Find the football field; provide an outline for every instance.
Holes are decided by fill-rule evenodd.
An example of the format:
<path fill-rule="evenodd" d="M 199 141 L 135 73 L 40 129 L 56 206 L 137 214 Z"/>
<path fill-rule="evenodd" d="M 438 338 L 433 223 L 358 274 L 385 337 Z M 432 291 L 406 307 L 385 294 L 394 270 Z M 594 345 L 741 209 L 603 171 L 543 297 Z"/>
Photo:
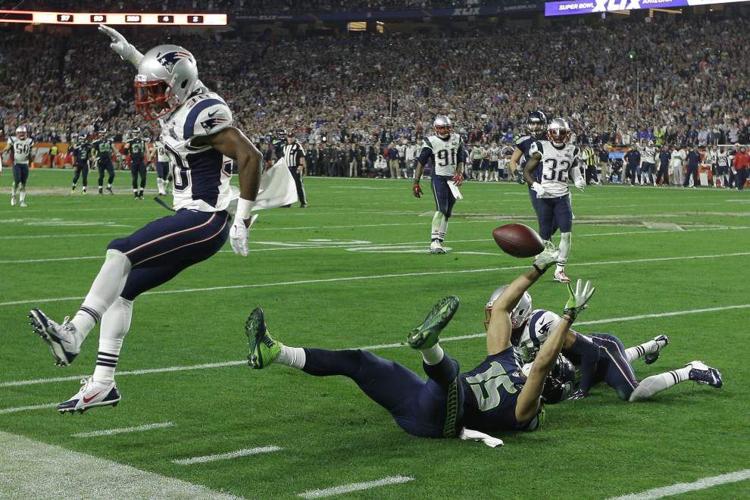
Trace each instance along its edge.
<path fill-rule="evenodd" d="M 737 498 L 750 496 L 748 321 L 750 310 L 750 193 L 715 189 L 676 189 L 594 186 L 573 194 L 575 221 L 568 275 L 592 280 L 599 289 L 574 328 L 584 333 L 613 332 L 629 347 L 664 332 L 671 340 L 655 364 L 634 363 L 639 379 L 698 359 L 721 370 L 725 382 L 720 390 L 686 381 L 644 403 L 622 403 L 611 388 L 597 386 L 588 399 L 547 406 L 545 422 L 540 432 L 501 435 L 506 446 L 492 449 L 479 443 L 411 438 L 347 378 L 317 378 L 280 365 L 253 371 L 246 365 L 247 345 L 242 325 L 254 306 L 264 307 L 271 334 L 288 345 L 336 349 L 363 347 L 421 373 L 421 356 L 402 344 L 407 334 L 444 295 L 459 295 L 462 306 L 443 334 L 444 348 L 467 371 L 484 359 L 483 310 L 489 295 L 532 263 L 503 254 L 491 239 L 492 228 L 515 220 L 536 227 L 526 188 L 515 184 L 466 183 L 449 225 L 446 256 L 427 254 L 434 203 L 424 180 L 425 198 L 414 199 L 407 180 L 305 179 L 311 207 L 263 211 L 251 233 L 250 256 L 236 257 L 228 248 L 135 301 L 132 326 L 121 354 L 116 381 L 124 399 L 116 406 L 60 417 L 53 406 L 77 392 L 80 378 L 93 372 L 99 332 L 92 332 L 72 367 L 56 368 L 44 342 L 28 327 L 27 310 L 38 306 L 57 321 L 75 312 L 101 264 L 107 243 L 169 213 L 152 200 L 133 201 L 127 172 L 118 172 L 116 196 L 67 194 L 71 171 L 31 171 L 28 208 L 11 207 L 7 170 L 0 180 L 0 497 L 188 497 L 311 498 L 337 494 L 368 498 L 607 498 L 699 481 L 685 498 Z M 535 306 L 560 312 L 568 294 L 549 272 L 531 290 Z M 665 492 L 689 491 L 678 486 Z"/>

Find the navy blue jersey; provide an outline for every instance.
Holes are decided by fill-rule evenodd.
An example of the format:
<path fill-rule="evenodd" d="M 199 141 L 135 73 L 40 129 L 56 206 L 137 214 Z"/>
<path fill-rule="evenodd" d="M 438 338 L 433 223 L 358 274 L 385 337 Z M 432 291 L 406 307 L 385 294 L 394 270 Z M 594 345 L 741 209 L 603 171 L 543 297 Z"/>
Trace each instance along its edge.
<path fill-rule="evenodd" d="M 134 163 L 139 164 L 144 162 L 145 152 L 145 142 L 141 139 L 134 139 L 129 141 L 128 142 L 128 150 L 131 158 L 131 162 Z"/>
<path fill-rule="evenodd" d="M 625 155 L 625 159 L 628 165 L 632 167 L 636 167 L 640 165 L 641 157 L 640 153 L 636 150 L 631 150 Z"/>
<path fill-rule="evenodd" d="M 697 169 L 700 163 L 701 159 L 700 152 L 693 150 L 688 153 L 687 158 L 687 167 L 693 169 Z"/>
<path fill-rule="evenodd" d="M 101 165 L 111 164 L 112 162 L 111 156 L 114 149 L 111 140 L 104 138 L 106 139 L 99 139 L 95 141 L 92 146 L 93 152 L 97 155 L 98 163 Z"/>
<path fill-rule="evenodd" d="M 667 168 L 669 164 L 671 156 L 671 154 L 667 151 L 662 151 L 659 155 L 660 166 L 663 168 Z"/>
<path fill-rule="evenodd" d="M 523 422 L 519 423 L 515 417 L 515 410 L 518 397 L 526 379 L 521 370 L 520 362 L 513 348 L 510 347 L 500 353 L 488 356 L 478 367 L 471 371 L 460 375 L 460 380 L 463 387 L 464 397 L 462 425 L 467 428 L 489 433 L 506 430 L 522 430 L 530 427 L 529 423 Z"/>
<path fill-rule="evenodd" d="M 85 165 L 87 162 L 91 154 L 91 144 L 85 143 L 78 143 L 74 145 L 71 152 L 73 157 L 74 164 L 79 165 Z"/>
<path fill-rule="evenodd" d="M 538 140 L 532 136 L 526 135 L 518 138 L 515 143 L 515 147 L 521 151 L 522 155 L 519 161 L 519 168 L 522 173 L 526 163 L 530 159 L 529 153 L 530 147 Z M 541 162 L 532 174 L 535 180 L 539 181 L 541 177 Z"/>

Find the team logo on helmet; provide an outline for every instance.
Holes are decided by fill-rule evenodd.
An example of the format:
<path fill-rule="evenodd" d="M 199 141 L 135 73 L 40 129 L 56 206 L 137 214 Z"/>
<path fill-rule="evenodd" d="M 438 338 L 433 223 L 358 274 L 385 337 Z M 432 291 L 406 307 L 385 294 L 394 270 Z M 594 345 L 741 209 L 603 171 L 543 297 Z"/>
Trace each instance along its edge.
<path fill-rule="evenodd" d="M 157 56 L 157 60 L 167 71 L 171 73 L 175 65 L 181 60 L 185 59 L 189 59 L 192 57 L 190 53 L 186 51 L 171 51 Z"/>

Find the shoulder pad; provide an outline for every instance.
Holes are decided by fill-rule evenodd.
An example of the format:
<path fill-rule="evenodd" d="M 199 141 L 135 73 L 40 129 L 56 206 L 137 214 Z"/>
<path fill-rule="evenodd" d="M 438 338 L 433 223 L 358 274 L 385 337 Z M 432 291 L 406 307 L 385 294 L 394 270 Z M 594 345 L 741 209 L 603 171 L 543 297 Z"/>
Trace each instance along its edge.
<path fill-rule="evenodd" d="M 225 102 L 217 96 L 209 94 L 204 94 L 202 99 L 197 99 L 188 110 L 183 127 L 183 139 L 187 140 L 194 137 L 211 135 L 232 125 L 233 121 L 233 117 L 231 112 Z"/>
<path fill-rule="evenodd" d="M 427 148 L 431 150 L 433 149 L 433 146 L 431 141 L 431 137 L 426 137 L 423 142 L 423 148 Z"/>

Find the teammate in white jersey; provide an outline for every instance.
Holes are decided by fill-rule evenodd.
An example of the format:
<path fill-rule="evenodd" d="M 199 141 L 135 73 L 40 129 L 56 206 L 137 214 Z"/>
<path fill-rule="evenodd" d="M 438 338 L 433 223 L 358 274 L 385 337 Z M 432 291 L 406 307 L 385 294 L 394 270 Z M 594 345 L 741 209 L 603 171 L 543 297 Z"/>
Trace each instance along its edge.
<path fill-rule="evenodd" d="M 463 169 L 467 155 L 462 138 L 457 134 L 452 132 L 452 122 L 447 116 L 438 115 L 434 121 L 435 135 L 427 137 L 424 141 L 421 152 L 417 160 L 417 166 L 413 186 L 413 195 L 419 199 L 422 195 L 422 190 L 419 183 L 426 165 L 432 165 L 431 183 L 436 206 L 435 212 L 432 220 L 430 254 L 442 254 L 446 253 L 443 243 L 447 232 L 448 222 L 456 199 L 448 183 L 452 182 L 456 188 L 463 182 Z"/>
<path fill-rule="evenodd" d="M 654 141 L 648 141 L 647 146 L 644 146 L 641 161 L 641 176 L 640 185 L 651 185 L 655 186 L 656 158 L 657 158 L 658 150 L 654 145 Z"/>
<path fill-rule="evenodd" d="M 18 205 L 23 208 L 27 207 L 26 200 L 26 184 L 28 179 L 34 145 L 33 140 L 28 136 L 28 132 L 26 126 L 18 126 L 15 132 L 15 136 L 10 138 L 3 152 L 4 153 L 10 150 L 12 156 L 13 172 L 13 181 L 11 201 L 11 206 L 16 206 L 18 196 Z"/>
<path fill-rule="evenodd" d="M 577 188 L 582 190 L 585 186 L 585 178 L 578 165 L 579 148 L 569 142 L 571 131 L 567 121 L 556 117 L 548 126 L 548 140 L 535 141 L 529 148 L 529 158 L 524 167 L 524 179 L 531 188 L 532 196 L 536 198 L 536 202 L 531 201 L 537 213 L 541 238 L 548 242 L 558 227 L 561 233 L 559 261 L 554 276 L 554 280 L 565 283 L 571 282 L 564 271 L 571 247 L 572 222 L 573 218 L 569 194 L 568 179 L 572 178 Z M 538 165 L 542 165 L 537 178 L 533 177 Z"/>
<path fill-rule="evenodd" d="M 39 309 L 32 309 L 29 315 L 33 328 L 46 342 L 59 365 L 69 365 L 80 352 L 82 342 L 100 319 L 101 325 L 97 361 L 93 376 L 85 380 L 79 392 L 57 407 L 60 412 L 83 411 L 91 407 L 116 405 L 121 397 L 113 378 L 124 338 L 130 327 L 133 300 L 139 295 L 172 279 L 183 270 L 212 256 L 221 248 L 229 236 L 234 252 L 246 257 L 248 251 L 247 240 L 252 208 L 259 189 L 261 155 L 241 131 L 234 127 L 232 113 L 222 98 L 207 89 L 198 78 L 197 64 L 192 54 L 182 47 L 171 45 L 159 45 L 143 55 L 115 30 L 101 25 L 100 30 L 112 39 L 111 47 L 122 58 L 137 67 L 135 82 L 135 108 L 148 120 L 159 120 L 162 126 L 161 136 L 174 168 L 174 215 L 155 220 L 129 236 L 110 242 L 104 263 L 81 306 L 72 319 L 61 324 L 54 322 Z M 232 159 L 236 162 L 239 170 L 240 197 L 233 224 L 226 209 L 233 197 L 229 185 Z"/>
<path fill-rule="evenodd" d="M 169 184 L 170 166 L 169 162 L 170 160 L 163 141 L 157 140 L 154 144 L 156 159 L 157 185 L 158 193 L 161 197 L 167 194 L 167 189 Z"/>

